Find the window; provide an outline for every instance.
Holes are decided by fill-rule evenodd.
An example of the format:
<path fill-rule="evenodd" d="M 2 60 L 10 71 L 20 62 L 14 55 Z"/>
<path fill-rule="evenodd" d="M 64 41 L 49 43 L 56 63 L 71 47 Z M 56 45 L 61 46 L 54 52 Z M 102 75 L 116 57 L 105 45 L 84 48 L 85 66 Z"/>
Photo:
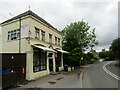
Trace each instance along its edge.
<path fill-rule="evenodd" d="M 42 52 L 41 55 L 41 64 L 40 62 L 41 66 L 41 70 L 46 70 L 46 52 Z"/>
<path fill-rule="evenodd" d="M 45 32 L 43 31 L 41 31 L 41 38 L 42 36 L 41 40 L 45 41 Z"/>
<path fill-rule="evenodd" d="M 53 35 L 49 34 L 49 43 L 52 44 L 52 36 Z"/>
<path fill-rule="evenodd" d="M 40 30 L 39 29 L 35 27 L 35 38 L 38 39 L 39 39 L 39 34 Z"/>
<path fill-rule="evenodd" d="M 58 38 L 58 44 L 60 47 L 60 38 Z"/>
<path fill-rule="evenodd" d="M 47 67 L 45 66 L 47 66 L 46 61 L 46 54 L 48 53 L 41 51 L 43 50 L 35 49 L 34 48 L 34 52 L 33 56 L 34 54 L 33 59 L 33 71 L 36 72 L 44 70 L 46 70 Z"/>
<path fill-rule="evenodd" d="M 62 66 L 61 59 L 61 52 L 57 52 L 56 55 L 55 59 L 56 63 L 56 66 L 61 67 Z"/>
<path fill-rule="evenodd" d="M 55 37 L 55 45 L 57 45 L 57 37 Z"/>
<path fill-rule="evenodd" d="M 8 41 L 13 40 L 19 39 L 20 35 L 20 31 L 17 29 L 18 30 L 8 31 Z"/>
<path fill-rule="evenodd" d="M 8 41 L 12 40 L 11 39 L 11 32 L 9 30 L 8 35 Z"/>

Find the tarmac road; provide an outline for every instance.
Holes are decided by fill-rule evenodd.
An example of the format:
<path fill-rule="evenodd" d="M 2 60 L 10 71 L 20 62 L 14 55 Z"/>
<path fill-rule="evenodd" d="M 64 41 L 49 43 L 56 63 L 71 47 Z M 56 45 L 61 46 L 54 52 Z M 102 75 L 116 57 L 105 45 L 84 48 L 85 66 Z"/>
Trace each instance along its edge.
<path fill-rule="evenodd" d="M 88 67 L 84 73 L 83 76 L 82 85 L 83 83 L 82 88 L 117 88 L 119 87 L 119 83 L 118 82 L 120 81 L 118 77 L 117 76 L 119 76 L 118 69 L 119 71 L 118 67 L 115 66 L 115 62 L 110 62 L 112 61 L 108 62 L 109 61 L 100 63 L 97 64 L 93 64 Z M 115 77 L 116 74 L 116 78 Z"/>

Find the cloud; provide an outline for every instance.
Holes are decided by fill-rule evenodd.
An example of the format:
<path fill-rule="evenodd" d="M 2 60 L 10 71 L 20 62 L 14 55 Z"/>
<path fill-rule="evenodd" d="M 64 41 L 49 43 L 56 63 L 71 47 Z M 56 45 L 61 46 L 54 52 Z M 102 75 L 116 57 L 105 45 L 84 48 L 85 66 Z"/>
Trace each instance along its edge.
<path fill-rule="evenodd" d="M 118 27 L 118 9 L 117 4 L 118 6 L 118 0 L 88 0 L 63 0 L 41 0 L 18 0 L 20 1 L 13 0 L 7 1 L 9 0 L 1 0 L 0 3 L 0 22 L 1 22 L 7 19 L 2 16 L 4 16 L 8 18 L 12 18 L 10 17 L 15 16 L 28 10 L 29 4 L 30 6 L 32 11 L 39 15 L 56 28 L 60 30 L 62 30 L 67 25 L 68 25 L 73 22 L 82 20 L 82 19 L 87 22 L 88 22 L 91 27 L 92 28 L 96 28 L 96 30 L 97 40 L 99 41 L 99 45 L 94 48 L 97 49 L 108 48 L 109 46 L 116 37 L 117 39 Z M 14 14 L 12 16 L 8 13 Z"/>

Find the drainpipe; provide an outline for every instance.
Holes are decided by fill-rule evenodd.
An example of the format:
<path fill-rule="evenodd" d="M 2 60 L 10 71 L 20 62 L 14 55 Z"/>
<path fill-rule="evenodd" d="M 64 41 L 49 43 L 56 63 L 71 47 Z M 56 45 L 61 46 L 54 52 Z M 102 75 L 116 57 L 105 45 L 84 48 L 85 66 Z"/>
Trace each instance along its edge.
<path fill-rule="evenodd" d="M 19 28 L 19 53 L 21 53 L 21 18 L 20 16 Z"/>

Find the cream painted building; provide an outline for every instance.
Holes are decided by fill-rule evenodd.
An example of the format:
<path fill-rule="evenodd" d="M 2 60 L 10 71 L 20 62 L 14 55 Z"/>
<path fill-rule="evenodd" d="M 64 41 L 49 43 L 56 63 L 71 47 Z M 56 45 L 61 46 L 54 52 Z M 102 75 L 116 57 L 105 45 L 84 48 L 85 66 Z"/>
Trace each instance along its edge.
<path fill-rule="evenodd" d="M 62 39 L 61 32 L 56 29 L 43 19 L 31 11 L 30 10 L 28 11 L 23 13 L 4 22 L 0 24 L 1 28 L 2 46 L 0 53 L 8 54 L 17 53 L 18 55 L 22 53 L 25 54 L 26 58 L 25 69 L 26 73 L 25 76 L 26 80 L 33 80 L 46 75 L 50 74 L 50 72 L 56 72 L 56 70 L 61 71 L 59 70 L 63 70 L 63 53 L 69 53 L 63 50 L 62 49 L 62 42 L 61 44 Z M 14 55 L 10 58 L 14 59 Z M 24 73 L 24 70 L 23 71 Z"/>

